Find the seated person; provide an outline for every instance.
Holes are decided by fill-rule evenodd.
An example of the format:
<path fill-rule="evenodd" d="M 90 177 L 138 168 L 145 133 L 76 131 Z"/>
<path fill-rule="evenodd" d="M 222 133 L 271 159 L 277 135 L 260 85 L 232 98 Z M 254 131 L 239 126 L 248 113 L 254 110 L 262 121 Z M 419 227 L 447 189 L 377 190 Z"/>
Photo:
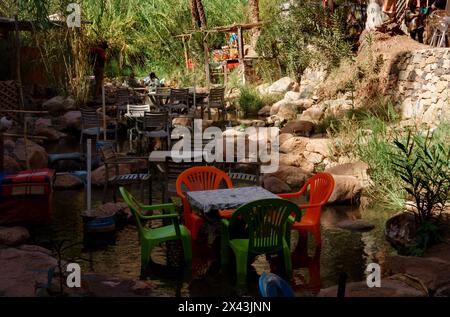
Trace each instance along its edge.
<path fill-rule="evenodd" d="M 156 89 L 156 87 L 160 87 L 164 86 L 163 83 L 163 81 L 158 78 L 154 72 L 151 72 L 148 76 L 144 78 L 144 85 L 148 86 L 150 89 L 150 91 L 155 91 Z"/>
<path fill-rule="evenodd" d="M 128 86 L 132 88 L 136 88 L 141 87 L 140 83 L 139 82 L 136 78 L 134 73 L 131 73 L 131 74 L 128 80 Z"/>

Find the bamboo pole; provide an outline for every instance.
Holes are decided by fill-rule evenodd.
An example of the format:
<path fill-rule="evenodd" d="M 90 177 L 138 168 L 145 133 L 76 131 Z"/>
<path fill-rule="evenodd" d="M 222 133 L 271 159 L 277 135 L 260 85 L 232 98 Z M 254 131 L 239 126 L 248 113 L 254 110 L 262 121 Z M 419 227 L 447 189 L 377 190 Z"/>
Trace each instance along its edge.
<path fill-rule="evenodd" d="M 44 140 L 48 140 L 48 138 L 43 136 L 36 136 L 26 135 L 27 138 L 29 139 Z M 8 133 L 4 133 L 3 136 L 8 137 L 15 137 L 19 138 L 24 137 L 24 135 L 20 134 Z"/>
<path fill-rule="evenodd" d="M 209 33 L 203 32 L 203 45 L 204 51 L 205 65 L 206 81 L 206 85 L 209 90 L 210 87 L 210 78 L 209 59 L 209 49 L 207 40 L 208 34 Z"/>
<path fill-rule="evenodd" d="M 103 120 L 103 132 L 105 142 L 107 139 L 107 132 L 106 127 L 107 129 L 106 118 L 106 111 L 105 94 L 105 88 L 103 84 L 102 87 L 102 102 Z"/>
<path fill-rule="evenodd" d="M 238 44 L 239 58 L 239 62 L 241 67 L 242 73 L 241 77 L 243 85 L 244 83 L 245 85 L 245 71 L 244 54 L 245 56 L 244 48 L 244 44 L 242 27 L 240 26 L 239 25 L 238 32 Z"/>

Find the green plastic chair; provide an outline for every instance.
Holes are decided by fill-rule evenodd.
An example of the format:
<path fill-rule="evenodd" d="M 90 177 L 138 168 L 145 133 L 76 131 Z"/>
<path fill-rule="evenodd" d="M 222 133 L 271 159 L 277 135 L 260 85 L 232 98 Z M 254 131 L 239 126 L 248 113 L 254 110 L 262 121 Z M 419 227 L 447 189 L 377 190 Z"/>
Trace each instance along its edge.
<path fill-rule="evenodd" d="M 223 269 L 229 265 L 229 249 L 231 248 L 236 258 L 237 283 L 241 284 L 245 282 L 247 273 L 248 257 L 249 254 L 260 254 L 275 253 L 283 251 L 286 274 L 290 278 L 292 274 L 292 268 L 290 250 L 288 240 L 291 222 L 289 220 L 290 215 L 295 215 L 295 219 L 301 220 L 301 212 L 299 208 L 295 203 L 282 199 L 273 198 L 254 201 L 241 206 L 234 212 L 230 220 L 222 219 L 221 260 Z M 230 233 L 237 232 L 242 232 L 242 229 L 236 231 L 235 228 L 243 221 L 248 231 L 248 238 L 232 238 Z"/>
<path fill-rule="evenodd" d="M 192 253 L 191 238 L 189 230 L 184 225 L 180 225 L 178 221 L 179 216 L 176 212 L 174 204 L 147 205 L 143 205 L 123 187 L 118 188 L 123 198 L 129 207 L 137 222 L 141 248 L 141 269 L 147 268 L 153 248 L 163 242 L 180 239 L 182 241 L 184 257 L 186 265 L 190 266 L 192 262 Z M 168 219 L 172 220 L 172 224 L 153 229 L 145 228 L 142 223 L 142 220 L 156 220 L 159 219 Z M 148 216 L 141 214 L 146 211 L 156 211 L 154 210 L 168 211 L 168 214 L 164 214 Z"/>

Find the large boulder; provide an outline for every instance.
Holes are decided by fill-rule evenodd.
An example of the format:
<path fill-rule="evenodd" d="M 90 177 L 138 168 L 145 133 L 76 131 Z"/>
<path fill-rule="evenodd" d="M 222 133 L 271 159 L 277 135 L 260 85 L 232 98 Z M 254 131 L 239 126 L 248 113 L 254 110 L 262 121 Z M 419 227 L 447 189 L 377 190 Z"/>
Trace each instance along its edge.
<path fill-rule="evenodd" d="M 283 103 L 279 108 L 277 113 L 276 114 L 277 117 L 279 117 L 281 121 L 286 121 L 295 120 L 297 117 L 298 112 L 297 107 L 296 105 L 289 103 Z"/>
<path fill-rule="evenodd" d="M 312 173 L 314 170 L 314 164 L 305 159 L 304 157 L 291 154 L 280 153 L 279 156 L 279 165 L 284 165 L 291 166 L 300 167 L 304 170 L 309 173 Z"/>
<path fill-rule="evenodd" d="M 344 175 L 353 176 L 357 178 L 361 183 L 363 187 L 367 187 L 370 183 L 370 178 L 368 174 L 369 165 L 364 162 L 354 162 L 352 163 L 346 163 L 337 165 L 326 169 L 325 172 L 335 175 Z"/>
<path fill-rule="evenodd" d="M 270 84 L 266 83 L 262 84 L 256 87 L 257 92 L 261 95 L 265 95 L 269 94 L 269 90 Z"/>
<path fill-rule="evenodd" d="M 293 87 L 295 83 L 295 81 L 288 77 L 283 77 L 275 82 L 266 89 L 269 94 L 278 93 L 284 94 L 288 91 L 292 90 Z"/>
<path fill-rule="evenodd" d="M 0 227 L 0 245 L 13 246 L 15 246 L 23 244 L 30 236 L 30 235 L 27 229 L 23 227 L 17 226 L 15 227 Z"/>
<path fill-rule="evenodd" d="M 359 181 L 356 177 L 344 175 L 332 175 L 335 181 L 335 185 L 331 196 L 328 201 L 328 203 L 358 203 L 363 189 Z"/>
<path fill-rule="evenodd" d="M 306 147 L 310 140 L 309 138 L 301 137 L 292 137 L 282 143 L 280 141 L 280 146 L 279 151 L 282 153 L 288 153 L 298 155 L 303 155 L 303 153 L 306 149 Z"/>
<path fill-rule="evenodd" d="M 283 133 L 288 133 L 296 135 L 309 137 L 313 132 L 315 126 L 312 122 L 308 121 L 296 120 L 297 121 L 292 121 L 287 123 L 281 130 L 280 132 Z"/>
<path fill-rule="evenodd" d="M 59 131 L 51 127 L 39 126 L 37 126 L 34 133 L 37 136 L 41 136 L 45 137 L 49 140 L 51 141 L 55 141 L 65 137 L 67 136 L 66 134 Z"/>
<path fill-rule="evenodd" d="M 296 101 L 300 99 L 301 99 L 301 94 L 299 92 L 289 91 L 285 94 L 284 98 L 285 100 L 290 101 Z"/>
<path fill-rule="evenodd" d="M 305 182 L 311 175 L 311 174 L 301 168 L 292 166 L 286 166 L 280 165 L 278 171 L 274 173 L 268 174 L 270 176 L 274 176 L 278 178 L 286 183 L 291 187 L 302 187 Z"/>
<path fill-rule="evenodd" d="M 407 256 L 388 256 L 385 260 L 385 272 L 388 274 L 406 274 L 414 277 L 420 280 L 426 287 L 429 291 L 431 293 L 442 287 L 450 284 L 450 262 L 448 262 L 438 258 L 423 257 Z"/>
<path fill-rule="evenodd" d="M 279 145 L 283 144 L 285 142 L 289 139 L 295 136 L 289 133 L 284 133 L 280 131 L 279 138 Z"/>
<path fill-rule="evenodd" d="M 0 278 L 0 295 L 11 297 L 31 297 L 36 296 L 36 284 L 46 284 L 48 280 L 48 270 L 57 266 L 57 260 L 51 254 L 49 250 L 36 246 L 31 246 L 23 245 L 18 248 L 10 248 L 0 249 Z"/>
<path fill-rule="evenodd" d="M 324 157 L 329 157 L 330 155 L 330 151 L 331 143 L 330 139 L 324 138 L 314 138 L 309 141 L 309 142 L 306 147 L 306 151 L 313 153 L 317 153 L 323 156 Z"/>
<path fill-rule="evenodd" d="M 271 111 L 272 106 L 268 105 L 267 105 L 263 107 L 258 111 L 258 116 L 269 116 Z"/>
<path fill-rule="evenodd" d="M 300 115 L 300 120 L 306 121 L 310 121 L 316 123 L 320 121 L 323 116 L 324 113 L 323 110 L 317 107 L 311 107 L 302 112 L 301 117 Z"/>
<path fill-rule="evenodd" d="M 45 149 L 41 146 L 30 140 L 27 140 L 27 146 L 25 147 L 25 139 L 18 139 L 15 146 L 14 153 L 15 156 L 22 164 L 24 167 L 26 165 L 27 157 L 29 162 L 31 169 L 37 169 L 46 168 L 48 165 L 48 155 Z"/>
<path fill-rule="evenodd" d="M 425 297 L 429 294 L 425 290 L 411 286 L 407 281 L 400 280 L 393 277 L 381 279 L 381 287 L 375 287 L 369 288 L 366 281 L 347 283 L 345 291 L 345 297 Z M 338 286 L 334 286 L 333 287 L 322 289 L 318 295 L 318 297 L 337 297 Z"/>
<path fill-rule="evenodd" d="M 76 104 L 74 99 L 70 97 L 65 98 L 65 97 L 60 96 L 56 96 L 46 101 L 42 104 L 43 109 L 47 110 L 52 114 L 56 115 L 61 114 L 68 111 L 75 110 L 76 108 Z"/>
<path fill-rule="evenodd" d="M 70 111 L 66 113 L 61 117 L 61 125 L 64 130 L 80 130 L 81 128 L 81 112 L 79 111 Z"/>
<path fill-rule="evenodd" d="M 385 226 L 385 236 L 387 241 L 401 254 L 407 254 L 412 246 L 413 247 L 416 241 L 415 239 L 417 231 L 417 227 L 414 214 L 411 212 L 401 212 L 396 214 L 387 220 Z"/>
<path fill-rule="evenodd" d="M 268 176 L 270 177 L 265 177 L 263 181 L 263 187 L 271 192 L 276 194 L 281 193 L 287 193 L 291 192 L 291 190 L 290 186 L 278 178 L 273 176 Z"/>

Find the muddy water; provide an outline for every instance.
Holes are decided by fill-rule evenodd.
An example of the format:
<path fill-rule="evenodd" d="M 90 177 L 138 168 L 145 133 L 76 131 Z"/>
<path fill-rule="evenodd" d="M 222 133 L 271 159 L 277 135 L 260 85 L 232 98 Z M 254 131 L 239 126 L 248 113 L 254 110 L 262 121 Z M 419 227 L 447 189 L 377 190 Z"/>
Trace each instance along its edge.
<path fill-rule="evenodd" d="M 257 256 L 252 265 L 246 287 L 236 288 L 233 281 L 234 272 L 221 273 L 218 255 L 218 244 L 194 246 L 194 259 L 192 274 L 179 269 L 177 265 L 168 260 L 168 248 L 170 253 L 170 247 L 165 246 L 155 249 L 151 256 L 154 263 L 143 276 L 140 271 L 140 249 L 136 227 L 130 224 L 115 233 L 115 243 L 106 247 L 86 248 L 83 242 L 83 221 L 80 215 L 85 205 L 83 189 L 75 191 L 56 191 L 54 197 L 54 212 L 49 226 L 34 229 L 32 236 L 36 243 L 46 246 L 46 239 L 66 239 L 72 243 L 81 242 L 64 253 L 66 258 L 82 257 L 91 261 L 79 261 L 83 269 L 125 278 L 138 279 L 148 279 L 152 281 L 157 293 L 169 296 L 258 296 L 257 284 L 259 275 L 264 271 L 272 270 L 281 274 L 277 269 L 282 266 L 276 257 L 268 260 L 263 256 Z M 298 296 L 314 296 L 320 289 L 337 284 L 337 279 L 340 272 L 347 272 L 349 281 L 357 281 L 365 279 L 365 269 L 367 264 L 375 260 L 382 262 L 383 257 L 394 252 L 383 239 L 383 223 L 390 214 L 382 210 L 372 209 L 361 210 L 350 206 L 332 206 L 324 209 L 322 215 L 322 250 L 315 250 L 313 238 L 309 238 L 307 253 L 300 247 L 295 250 L 293 257 L 294 278 L 292 284 Z M 335 224 L 343 219 L 365 219 L 377 226 L 373 231 L 362 233 L 352 232 L 336 228 Z M 100 204 L 102 193 L 100 189 L 93 189 L 93 207 Z M 291 248 L 296 249 L 298 236 L 294 231 L 291 240 Z M 154 199 L 159 202 L 159 194 L 155 191 Z"/>

